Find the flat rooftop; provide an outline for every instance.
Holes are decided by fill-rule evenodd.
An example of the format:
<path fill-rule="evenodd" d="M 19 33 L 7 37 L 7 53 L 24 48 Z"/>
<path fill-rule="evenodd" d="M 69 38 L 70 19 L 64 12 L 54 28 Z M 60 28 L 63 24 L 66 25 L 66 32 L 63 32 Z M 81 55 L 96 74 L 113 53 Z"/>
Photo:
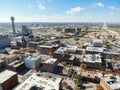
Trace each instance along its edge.
<path fill-rule="evenodd" d="M 102 39 L 95 39 L 94 38 L 93 43 L 103 43 Z"/>
<path fill-rule="evenodd" d="M 15 60 L 17 61 L 13 61 L 13 62 L 8 64 L 8 65 L 13 67 L 17 67 L 25 63 L 22 61 Z"/>
<path fill-rule="evenodd" d="M 68 50 L 72 51 L 76 51 L 78 47 L 79 46 L 72 46 L 68 45 L 67 48 Z"/>
<path fill-rule="evenodd" d="M 120 90 L 120 77 L 116 75 L 110 74 L 105 74 L 103 78 L 103 74 L 101 73 L 96 73 L 96 77 L 97 76 L 101 78 L 114 90 Z M 117 79 L 112 79 L 110 78 L 111 76 L 115 78 Z"/>
<path fill-rule="evenodd" d="M 44 47 L 49 48 L 58 47 L 59 45 L 60 44 L 55 44 L 51 42 L 48 42 L 42 45 L 39 45 L 39 47 Z"/>
<path fill-rule="evenodd" d="M 16 74 L 17 74 L 17 73 L 10 70 L 5 70 L 1 72 L 0 73 L 0 84 L 1 84 L 6 81 L 10 78 Z"/>
<path fill-rule="evenodd" d="M 17 54 L 9 54 L 11 55 L 4 54 L 0 54 L 0 59 L 2 60 L 10 58 L 17 57 Z"/>
<path fill-rule="evenodd" d="M 27 58 L 27 60 L 37 60 L 41 58 L 40 53 L 32 53 L 34 54 L 30 54 Z"/>
<path fill-rule="evenodd" d="M 103 52 L 103 48 L 97 47 L 92 47 L 88 46 L 86 49 L 86 51 L 90 51 L 97 52 Z"/>
<path fill-rule="evenodd" d="M 65 47 L 61 47 L 57 49 L 54 53 L 58 53 L 62 54 L 66 53 L 64 52 L 67 51 L 67 48 Z"/>
<path fill-rule="evenodd" d="M 44 62 L 46 63 L 53 64 L 58 60 L 55 58 L 50 58 L 46 61 Z"/>
<path fill-rule="evenodd" d="M 59 90 L 59 85 L 62 79 L 62 78 L 52 74 L 46 73 L 44 74 L 34 73 L 22 83 L 12 90 L 29 90 L 34 86 L 41 88 L 43 90 Z"/>
<path fill-rule="evenodd" d="M 84 62 L 95 63 L 101 63 L 101 61 L 102 63 L 101 58 L 99 54 L 86 54 L 83 60 Z"/>

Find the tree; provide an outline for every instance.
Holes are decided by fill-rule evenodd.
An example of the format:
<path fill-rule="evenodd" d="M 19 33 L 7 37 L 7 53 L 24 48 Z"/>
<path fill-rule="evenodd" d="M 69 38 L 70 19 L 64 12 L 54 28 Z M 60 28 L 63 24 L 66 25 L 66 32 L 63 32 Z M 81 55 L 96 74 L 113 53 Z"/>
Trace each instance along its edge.
<path fill-rule="evenodd" d="M 76 86 L 82 86 L 82 76 L 78 74 L 75 74 L 74 79 L 76 80 L 74 81 Z"/>
<path fill-rule="evenodd" d="M 72 76 L 72 75 L 74 71 L 73 69 L 69 69 L 68 71 L 68 75 L 71 76 Z"/>

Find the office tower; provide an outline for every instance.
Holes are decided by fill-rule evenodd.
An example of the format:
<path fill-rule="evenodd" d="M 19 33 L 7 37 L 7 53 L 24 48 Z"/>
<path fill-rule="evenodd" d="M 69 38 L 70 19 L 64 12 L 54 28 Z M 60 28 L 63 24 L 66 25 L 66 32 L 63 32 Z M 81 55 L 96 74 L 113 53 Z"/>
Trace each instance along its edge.
<path fill-rule="evenodd" d="M 22 26 L 22 35 L 24 36 L 28 36 L 32 33 L 30 29 L 29 30 L 26 26 Z"/>

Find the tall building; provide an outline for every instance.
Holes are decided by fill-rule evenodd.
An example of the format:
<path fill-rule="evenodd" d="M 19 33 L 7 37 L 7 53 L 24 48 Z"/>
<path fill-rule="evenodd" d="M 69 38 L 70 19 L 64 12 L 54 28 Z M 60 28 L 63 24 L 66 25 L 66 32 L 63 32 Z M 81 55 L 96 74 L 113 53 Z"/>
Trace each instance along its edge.
<path fill-rule="evenodd" d="M 24 36 L 28 36 L 32 33 L 30 29 L 29 30 L 26 26 L 22 26 L 22 35 Z"/>
<path fill-rule="evenodd" d="M 9 19 L 11 19 L 12 25 L 13 34 L 15 35 L 16 31 L 15 33 L 15 27 L 14 22 L 15 18 L 13 16 Z"/>
<path fill-rule="evenodd" d="M 11 42 L 9 36 L 7 35 L 0 35 L 0 49 L 7 48 L 5 47 L 10 47 L 11 46 Z"/>

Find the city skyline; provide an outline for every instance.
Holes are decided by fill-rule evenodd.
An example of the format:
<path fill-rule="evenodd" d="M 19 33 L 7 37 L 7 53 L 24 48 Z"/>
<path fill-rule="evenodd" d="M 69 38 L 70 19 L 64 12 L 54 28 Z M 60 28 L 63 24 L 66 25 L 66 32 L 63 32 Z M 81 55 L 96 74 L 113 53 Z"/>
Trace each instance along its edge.
<path fill-rule="evenodd" d="M 0 9 L 1 13 L 0 18 L 0 22 L 10 22 L 10 17 L 13 16 L 15 17 L 15 22 L 120 22 L 120 1 L 118 0 L 88 0 L 90 1 L 82 0 L 45 0 L 24 0 L 24 2 L 21 0 L 0 0 Z"/>

